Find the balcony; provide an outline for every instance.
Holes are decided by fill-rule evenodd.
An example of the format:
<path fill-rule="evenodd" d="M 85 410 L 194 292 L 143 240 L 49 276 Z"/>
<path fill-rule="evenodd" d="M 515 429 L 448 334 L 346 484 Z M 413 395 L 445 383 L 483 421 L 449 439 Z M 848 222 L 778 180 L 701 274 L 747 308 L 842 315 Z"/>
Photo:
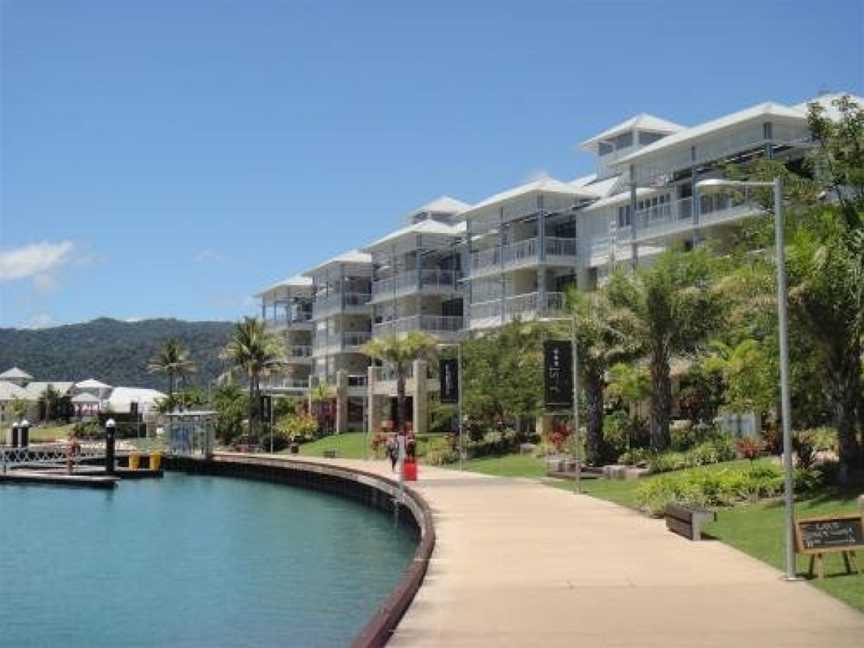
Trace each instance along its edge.
<path fill-rule="evenodd" d="M 286 359 L 288 363 L 294 363 L 307 364 L 311 362 L 312 352 L 312 345 L 289 345 L 286 350 Z"/>
<path fill-rule="evenodd" d="M 495 247 L 471 253 L 471 276 L 475 278 L 486 274 L 492 274 L 506 270 L 537 265 L 541 262 L 539 238 L 530 238 L 500 247 Z M 576 264 L 577 254 L 577 239 L 567 238 L 545 237 L 543 249 L 545 258 L 545 263 L 553 265 L 561 265 L 570 266 Z"/>
<path fill-rule="evenodd" d="M 271 316 L 264 319 L 265 327 L 270 330 L 296 329 L 301 330 L 307 330 L 311 329 L 312 314 L 306 310 L 294 313 L 284 313 L 280 315 Z"/>
<path fill-rule="evenodd" d="M 261 390 L 266 392 L 281 391 L 302 391 L 308 389 L 308 379 L 298 378 L 276 378 L 266 380 L 266 382 L 262 382 L 260 386 Z"/>
<path fill-rule="evenodd" d="M 373 325 L 373 337 L 382 337 L 405 334 L 411 331 L 423 331 L 443 339 L 452 339 L 458 336 L 464 325 L 463 316 L 415 315 Z"/>
<path fill-rule="evenodd" d="M 409 271 L 400 273 L 392 277 L 374 282 L 372 288 L 372 301 L 376 303 L 416 293 L 449 295 L 459 290 L 459 277 L 457 271 L 432 269 L 422 269 L 418 271 Z"/>
<path fill-rule="evenodd" d="M 540 293 L 535 292 L 508 297 L 502 301 L 501 299 L 470 305 L 470 328 L 474 329 L 498 326 L 517 319 L 528 320 L 540 317 L 559 315 L 565 311 L 565 294 L 560 292 L 548 292 L 541 298 Z"/>
<path fill-rule="evenodd" d="M 618 228 L 616 240 L 620 243 L 641 242 L 694 230 L 698 227 L 709 227 L 713 225 L 732 222 L 761 213 L 761 207 L 749 201 L 727 194 L 704 194 L 700 198 L 698 220 L 693 212 L 693 198 L 685 198 L 674 202 L 657 205 L 635 212 L 635 239 L 633 230 L 629 227 Z"/>
<path fill-rule="evenodd" d="M 372 338 L 370 332 L 342 332 L 329 335 L 320 335 L 316 336 L 312 351 L 312 356 L 318 356 L 331 355 L 337 353 L 355 353 L 360 352 L 360 348 Z"/>
<path fill-rule="evenodd" d="M 317 320 L 340 313 L 368 313 L 371 297 L 370 293 L 348 292 L 344 293 L 332 293 L 329 295 L 316 297 L 313 303 L 313 312 L 312 319 Z"/>

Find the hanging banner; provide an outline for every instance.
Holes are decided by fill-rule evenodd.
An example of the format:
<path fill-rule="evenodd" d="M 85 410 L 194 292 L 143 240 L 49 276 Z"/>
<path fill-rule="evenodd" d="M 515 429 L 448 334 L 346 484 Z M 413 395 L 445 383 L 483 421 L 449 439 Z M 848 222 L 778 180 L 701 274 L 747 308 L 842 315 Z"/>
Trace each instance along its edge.
<path fill-rule="evenodd" d="M 439 364 L 440 398 L 440 402 L 453 404 L 458 402 L 459 391 L 458 376 L 458 360 L 454 358 L 452 359 L 440 359 Z"/>
<path fill-rule="evenodd" d="M 572 408 L 573 404 L 572 346 L 570 341 L 558 341 L 553 340 L 544 342 L 544 396 L 545 408 L 549 410 L 556 410 Z"/>
<path fill-rule="evenodd" d="M 260 407 L 261 420 L 265 422 L 269 422 L 272 417 L 272 399 L 271 395 L 267 394 L 261 394 L 260 399 L 259 407 Z"/>

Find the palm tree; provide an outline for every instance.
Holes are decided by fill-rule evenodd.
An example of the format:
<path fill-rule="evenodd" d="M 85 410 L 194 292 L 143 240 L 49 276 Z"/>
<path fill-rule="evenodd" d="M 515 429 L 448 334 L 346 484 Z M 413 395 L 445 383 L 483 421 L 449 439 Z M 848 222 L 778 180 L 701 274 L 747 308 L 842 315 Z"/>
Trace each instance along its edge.
<path fill-rule="evenodd" d="M 641 355 L 648 358 L 652 384 L 650 422 L 651 445 L 654 450 L 661 451 L 666 449 L 670 442 L 669 428 L 672 403 L 670 362 L 673 355 L 693 353 L 704 343 L 709 333 L 718 327 L 724 310 L 722 300 L 712 286 L 712 264 L 705 247 L 689 252 L 674 250 L 662 254 L 653 265 L 628 273 L 615 273 L 608 286 L 609 301 L 622 315 L 620 328 L 631 336 Z"/>
<path fill-rule="evenodd" d="M 572 287 L 567 294 L 566 306 L 574 319 L 579 357 L 579 378 L 584 390 L 587 414 L 586 429 L 586 458 L 589 464 L 595 465 L 602 462 L 605 373 L 612 365 L 632 357 L 635 349 L 628 337 L 615 328 L 615 313 L 604 290 L 599 290 L 592 293 L 582 293 Z"/>
<path fill-rule="evenodd" d="M 437 343 L 436 339 L 424 333 L 417 331 L 413 331 L 402 337 L 396 335 L 376 338 L 365 344 L 362 349 L 363 353 L 392 367 L 396 376 L 397 394 L 397 415 L 396 428 L 404 435 L 407 418 L 406 403 L 406 377 L 409 364 L 415 360 L 432 357 L 435 353 Z M 418 381 L 423 377 L 417 376 Z"/>
<path fill-rule="evenodd" d="M 277 371 L 284 360 L 283 345 L 278 337 L 267 331 L 263 322 L 255 318 L 247 317 L 235 324 L 231 339 L 222 351 L 220 357 L 230 363 L 228 374 L 240 373 L 248 380 L 249 397 L 248 410 L 250 434 L 252 432 L 258 410 L 258 402 L 260 394 L 260 378 Z"/>
<path fill-rule="evenodd" d="M 309 399 L 314 409 L 313 413 L 320 429 L 324 427 L 323 414 L 323 409 L 322 404 L 331 400 L 334 396 L 334 391 L 331 385 L 324 382 L 320 382 L 310 389 Z M 329 434 L 329 429 L 325 431 Z"/>
<path fill-rule="evenodd" d="M 195 372 L 197 368 L 195 363 L 191 360 L 189 351 L 178 338 L 170 338 L 163 345 L 157 353 L 149 362 L 147 368 L 149 373 L 159 373 L 166 374 L 169 379 L 169 385 L 168 402 L 173 405 L 177 378 Z"/>

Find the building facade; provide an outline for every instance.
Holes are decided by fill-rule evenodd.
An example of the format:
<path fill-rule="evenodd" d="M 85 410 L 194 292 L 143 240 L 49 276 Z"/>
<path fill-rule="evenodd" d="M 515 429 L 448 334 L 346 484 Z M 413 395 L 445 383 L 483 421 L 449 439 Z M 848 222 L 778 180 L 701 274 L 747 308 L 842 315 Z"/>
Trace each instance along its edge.
<path fill-rule="evenodd" d="M 380 417 L 374 400 L 391 396 L 395 388 L 385 368 L 374 367 L 360 349 L 372 336 L 401 335 L 411 331 L 426 331 L 445 345 L 513 321 L 554 316 L 563 310 L 565 292 L 571 287 L 589 291 L 603 284 L 614 268 L 643 266 L 671 246 L 693 247 L 708 239 L 721 241 L 732 234 L 742 220 L 765 214 L 747 194 L 696 191 L 698 181 L 722 176 L 727 166 L 765 158 L 799 164 L 811 143 L 807 119 L 808 102 L 789 106 L 769 101 L 689 128 L 649 114 L 639 114 L 584 141 L 580 147 L 595 158 L 596 173 L 567 182 L 548 177 L 513 188 L 470 205 L 445 196 L 412 211 L 403 227 L 361 249 L 345 253 L 303 274 L 312 283 L 307 299 L 311 301 L 311 371 L 312 381 L 325 381 L 337 387 L 338 397 L 354 407 L 374 430 Z M 410 392 L 414 398 L 415 429 L 423 428 L 417 403 L 434 385 L 429 376 L 416 378 L 417 364 L 412 369 Z M 260 294 L 264 319 L 278 314 L 278 285 Z M 831 103 L 839 94 L 814 98 L 832 114 Z M 356 425 L 357 414 L 341 418 L 349 420 Z"/>

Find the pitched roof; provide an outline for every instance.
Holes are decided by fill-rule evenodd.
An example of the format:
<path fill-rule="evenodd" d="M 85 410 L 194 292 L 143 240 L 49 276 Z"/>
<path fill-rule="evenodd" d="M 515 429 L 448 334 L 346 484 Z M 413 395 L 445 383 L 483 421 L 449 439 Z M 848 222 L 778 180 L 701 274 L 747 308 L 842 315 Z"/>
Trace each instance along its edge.
<path fill-rule="evenodd" d="M 677 132 L 617 160 L 614 165 L 624 164 L 649 155 L 654 152 L 683 144 L 704 135 L 731 127 L 755 119 L 769 116 L 786 118 L 800 121 L 806 119 L 800 110 L 771 102 L 765 102 L 721 117 Z"/>
<path fill-rule="evenodd" d="M 330 265 L 335 264 L 350 264 L 371 265 L 372 260 L 370 255 L 357 249 L 353 249 L 333 257 L 302 273 L 305 277 L 309 277 L 315 272 L 321 270 Z"/>
<path fill-rule="evenodd" d="M 115 387 L 107 401 L 108 406 L 115 411 L 128 411 L 130 403 L 135 402 L 139 404 L 140 411 L 145 412 L 158 400 L 165 398 L 165 394 L 157 390 L 144 388 Z"/>
<path fill-rule="evenodd" d="M 85 392 L 77 395 L 71 398 L 71 403 L 100 403 L 101 401 L 99 398 L 89 393 Z"/>
<path fill-rule="evenodd" d="M 0 374 L 0 380 L 11 379 L 25 379 L 29 380 L 34 377 L 16 366 L 1 373 Z"/>
<path fill-rule="evenodd" d="M 312 279 L 301 274 L 297 274 L 275 283 L 262 290 L 254 295 L 256 297 L 260 297 L 269 292 L 278 288 L 287 287 L 312 287 Z"/>
<path fill-rule="evenodd" d="M 364 251 L 370 252 L 374 249 L 386 243 L 390 243 L 406 236 L 427 234 L 458 237 L 465 229 L 464 222 L 455 225 L 451 225 L 433 220 L 427 220 L 407 226 L 394 231 L 368 245 L 363 248 Z"/>
<path fill-rule="evenodd" d="M 50 386 L 62 396 L 65 396 L 70 389 L 74 386 L 74 383 L 70 381 L 36 381 L 26 384 L 28 385 L 24 388 L 32 398 L 36 399 L 40 398 L 47 388 Z"/>
<path fill-rule="evenodd" d="M 591 198 L 596 197 L 594 193 L 582 187 L 575 186 L 550 177 L 547 177 L 518 186 L 493 195 L 479 202 L 463 213 L 466 218 L 471 214 L 481 209 L 507 201 L 533 192 L 562 194 L 576 197 Z"/>
<path fill-rule="evenodd" d="M 410 212 L 411 215 L 424 212 L 438 212 L 458 214 L 471 207 L 469 204 L 449 196 L 443 195 L 433 200 Z"/>
<path fill-rule="evenodd" d="M 606 140 L 634 129 L 645 131 L 664 133 L 674 133 L 682 130 L 687 127 L 646 113 L 640 113 L 582 142 L 580 146 L 583 150 L 594 150 L 596 144 L 604 140 Z"/>
<path fill-rule="evenodd" d="M 109 389 L 112 387 L 95 379 L 87 379 L 89 380 L 82 381 L 75 384 L 75 387 L 81 389 Z"/>
<path fill-rule="evenodd" d="M 33 400 L 25 389 L 13 383 L 6 381 L 0 381 L 0 401 L 7 401 L 15 399 L 29 400 Z"/>

